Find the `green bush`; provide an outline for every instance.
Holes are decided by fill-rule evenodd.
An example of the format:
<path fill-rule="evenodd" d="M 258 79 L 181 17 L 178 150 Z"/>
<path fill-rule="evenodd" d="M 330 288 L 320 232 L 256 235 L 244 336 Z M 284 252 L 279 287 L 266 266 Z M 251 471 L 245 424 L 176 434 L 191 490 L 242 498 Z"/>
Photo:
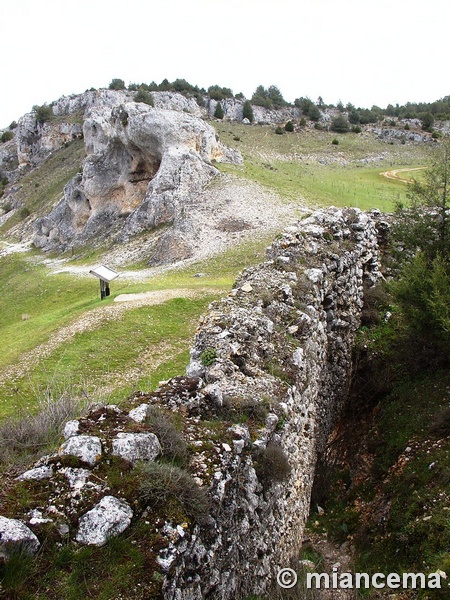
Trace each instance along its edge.
<path fill-rule="evenodd" d="M 218 102 L 215 108 L 214 117 L 218 119 L 223 119 L 224 117 L 224 111 L 220 102 Z"/>
<path fill-rule="evenodd" d="M 285 131 L 288 132 L 294 132 L 294 125 L 292 121 L 288 121 L 285 125 Z"/>
<path fill-rule="evenodd" d="M 46 104 L 39 106 L 37 105 L 33 106 L 33 111 L 35 112 L 37 123 L 42 124 L 50 120 L 53 116 L 53 111 L 52 107 Z"/>
<path fill-rule="evenodd" d="M 332 140 L 332 144 L 335 145 L 339 145 L 339 140 L 335 138 Z"/>
<path fill-rule="evenodd" d="M 210 98 L 219 102 L 224 99 L 233 97 L 233 93 L 231 89 L 223 87 L 217 85 L 213 85 L 208 88 L 208 94 Z"/>
<path fill-rule="evenodd" d="M 275 129 L 275 134 L 280 135 L 281 135 L 285 133 L 285 129 L 283 127 L 279 126 Z"/>
<path fill-rule="evenodd" d="M 125 83 L 123 79 L 115 78 L 110 82 L 109 86 L 108 86 L 110 90 L 122 90 L 126 89 Z"/>
<path fill-rule="evenodd" d="M 209 503 L 205 491 L 199 487 L 190 475 L 182 469 L 163 463 L 150 462 L 136 466 L 139 485 L 140 499 L 153 506 L 163 508 L 170 502 L 179 504 L 185 513 L 193 519 L 201 523 L 207 518 L 209 510 Z"/>
<path fill-rule="evenodd" d="M 355 133 L 357 134 L 361 133 L 362 130 L 361 127 L 360 127 L 356 125 L 357 126 L 353 126 L 351 130 L 353 132 L 351 133 Z"/>
<path fill-rule="evenodd" d="M 4 143 L 13 139 L 14 135 L 12 131 L 11 130 L 7 130 L 5 131 L 4 131 L 1 137 L 1 142 Z"/>
<path fill-rule="evenodd" d="M 330 127 L 331 131 L 333 131 L 337 133 L 347 133 L 350 129 L 349 123 L 347 119 L 344 115 L 340 114 L 339 113 L 332 121 Z"/>
<path fill-rule="evenodd" d="M 140 87 L 134 97 L 134 101 L 138 103 L 144 103 L 150 106 L 154 106 L 154 102 L 153 97 L 151 93 L 141 88 Z"/>
<path fill-rule="evenodd" d="M 250 101 L 246 100 L 244 103 L 243 108 L 243 119 L 247 118 L 251 123 L 253 122 L 254 118 L 253 110 Z"/>
<path fill-rule="evenodd" d="M 19 212 L 19 215 L 23 221 L 25 219 L 31 214 L 29 209 L 25 206 L 26 207 L 22 207 Z"/>
<path fill-rule="evenodd" d="M 212 348 L 206 348 L 202 353 L 200 357 L 201 362 L 203 366 L 210 366 L 215 361 L 217 357 L 217 353 L 216 349 Z"/>

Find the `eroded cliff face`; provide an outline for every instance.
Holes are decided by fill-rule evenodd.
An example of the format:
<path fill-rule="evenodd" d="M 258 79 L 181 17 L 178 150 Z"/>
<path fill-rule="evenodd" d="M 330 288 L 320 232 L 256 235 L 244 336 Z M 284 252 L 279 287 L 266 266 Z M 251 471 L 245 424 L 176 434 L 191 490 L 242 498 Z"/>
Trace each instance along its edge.
<path fill-rule="evenodd" d="M 45 250 L 65 248 L 82 244 L 88 240 L 120 237 L 123 241 L 143 231 L 174 222 L 190 202 L 218 172 L 211 162 L 223 160 L 240 161 L 239 155 L 224 148 L 219 142 L 213 129 L 202 120 L 183 112 L 154 108 L 142 103 L 128 102 L 112 107 L 107 103 L 93 106 L 85 115 L 83 129 L 86 153 L 82 171 L 65 188 L 64 197 L 50 213 L 36 223 L 35 245 Z"/>

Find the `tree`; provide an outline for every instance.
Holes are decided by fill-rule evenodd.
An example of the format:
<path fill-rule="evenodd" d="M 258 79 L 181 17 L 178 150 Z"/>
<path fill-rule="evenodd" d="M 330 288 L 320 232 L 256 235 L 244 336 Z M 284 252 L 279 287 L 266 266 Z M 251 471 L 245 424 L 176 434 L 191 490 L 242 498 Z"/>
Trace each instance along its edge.
<path fill-rule="evenodd" d="M 225 98 L 229 98 L 233 97 L 233 91 L 229 88 L 221 87 L 217 85 L 213 85 L 208 88 L 208 94 L 211 99 L 218 101 L 224 100 Z"/>
<path fill-rule="evenodd" d="M 244 103 L 243 108 L 243 119 L 247 118 L 251 123 L 253 122 L 254 118 L 253 110 L 250 101 L 246 100 Z"/>
<path fill-rule="evenodd" d="M 109 85 L 109 89 L 112 90 L 122 90 L 126 89 L 125 83 L 123 79 L 113 78 Z"/>
<path fill-rule="evenodd" d="M 446 138 L 440 146 L 422 180 L 414 180 L 408 187 L 408 206 L 398 205 L 396 212 L 396 222 L 393 228 L 393 237 L 396 245 L 401 245 L 400 260 L 403 267 L 400 279 L 393 287 L 395 296 L 407 324 L 422 339 L 444 351 L 450 359 L 450 174 L 450 139 Z"/>
<path fill-rule="evenodd" d="M 223 119 L 224 117 L 224 111 L 222 106 L 220 102 L 219 101 L 216 105 L 214 115 L 215 118 L 219 119 Z"/>
<path fill-rule="evenodd" d="M 309 108 L 308 113 L 308 117 L 313 121 L 317 123 L 320 119 L 322 115 L 322 114 L 318 107 L 313 103 L 312 103 Z"/>
<path fill-rule="evenodd" d="M 332 121 L 330 127 L 331 130 L 338 133 L 347 133 L 350 129 L 349 123 L 347 119 L 343 114 L 338 114 Z"/>
<path fill-rule="evenodd" d="M 53 116 L 53 111 L 52 107 L 47 104 L 44 104 L 40 106 L 37 105 L 33 106 L 33 111 L 35 112 L 37 123 L 42 124 L 50 120 Z"/>
<path fill-rule="evenodd" d="M 431 131 L 434 123 L 434 119 L 432 114 L 428 112 L 421 116 L 422 128 L 425 131 Z"/>
<path fill-rule="evenodd" d="M 252 105 L 260 106 L 268 109 L 272 109 L 272 103 L 269 97 L 268 89 L 267 91 L 264 86 L 260 85 L 256 89 L 252 96 L 251 101 Z"/>
<path fill-rule="evenodd" d="M 401 240 L 406 252 L 406 256 L 410 256 L 418 249 L 423 252 L 430 263 L 438 255 L 449 258 L 450 254 L 450 138 L 446 137 L 435 151 L 429 167 L 425 171 L 422 180 L 413 180 L 408 186 L 407 196 L 409 201 L 408 205 L 398 204 L 396 211 L 396 225 L 394 229 L 395 239 Z"/>
<path fill-rule="evenodd" d="M 7 130 L 3 132 L 1 136 L 1 142 L 4 143 L 13 139 L 14 135 L 12 131 L 11 130 Z"/>
<path fill-rule="evenodd" d="M 268 96 L 272 104 L 272 108 L 276 110 L 281 108 L 287 105 L 287 103 L 281 93 L 277 86 L 271 85 L 268 89 Z"/>

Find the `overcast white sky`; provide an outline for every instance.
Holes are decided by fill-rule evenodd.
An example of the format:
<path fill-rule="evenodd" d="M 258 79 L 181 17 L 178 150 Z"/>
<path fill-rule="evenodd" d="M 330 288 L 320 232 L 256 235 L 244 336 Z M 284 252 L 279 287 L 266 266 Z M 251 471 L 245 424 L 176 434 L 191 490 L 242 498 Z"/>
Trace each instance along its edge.
<path fill-rule="evenodd" d="M 250 97 L 258 85 L 277 85 L 288 102 L 305 95 L 314 100 L 320 95 L 326 103 L 349 102 L 362 107 L 419 101 L 432 101 L 450 94 L 448 62 L 450 57 L 450 0 L 89 0 L 0 0 L 0 128 L 31 110 L 33 105 L 55 100 L 61 96 L 82 92 L 91 87 L 107 87 L 112 78 L 122 78 L 127 84 L 181 78 L 205 88 L 217 83 Z"/>

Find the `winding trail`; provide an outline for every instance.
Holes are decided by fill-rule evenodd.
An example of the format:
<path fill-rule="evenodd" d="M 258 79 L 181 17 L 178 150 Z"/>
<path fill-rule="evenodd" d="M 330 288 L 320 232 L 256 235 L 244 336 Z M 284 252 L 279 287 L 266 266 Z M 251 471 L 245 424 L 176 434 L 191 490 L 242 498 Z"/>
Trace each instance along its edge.
<path fill-rule="evenodd" d="M 407 168 L 397 169 L 381 172 L 380 175 L 386 178 L 391 180 L 395 180 L 407 183 L 412 180 L 408 178 L 402 178 L 397 174 L 402 173 L 423 170 L 427 167 L 417 167 L 415 168 Z"/>

